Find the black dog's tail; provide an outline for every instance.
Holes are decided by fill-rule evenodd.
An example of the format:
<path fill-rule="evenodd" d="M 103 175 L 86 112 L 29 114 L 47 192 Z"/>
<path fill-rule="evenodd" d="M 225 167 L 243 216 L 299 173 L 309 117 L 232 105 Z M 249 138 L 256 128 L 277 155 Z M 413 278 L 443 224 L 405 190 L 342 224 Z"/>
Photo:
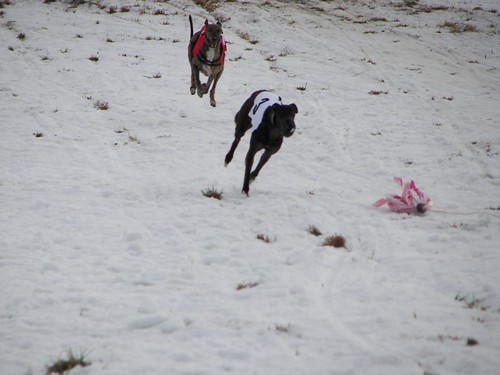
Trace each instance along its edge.
<path fill-rule="evenodd" d="M 193 33 L 193 23 L 191 15 L 189 15 L 190 27 L 190 39 L 192 38 L 194 34 Z"/>

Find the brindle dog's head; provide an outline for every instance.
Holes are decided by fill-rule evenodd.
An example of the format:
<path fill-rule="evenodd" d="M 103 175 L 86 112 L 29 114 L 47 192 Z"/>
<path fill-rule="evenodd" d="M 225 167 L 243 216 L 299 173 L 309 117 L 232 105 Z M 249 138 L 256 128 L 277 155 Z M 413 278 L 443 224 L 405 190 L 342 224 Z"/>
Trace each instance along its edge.
<path fill-rule="evenodd" d="M 211 48 L 215 48 L 220 41 L 221 40 L 221 36 L 223 33 L 222 26 L 220 22 L 217 22 L 217 24 L 209 24 L 208 20 L 206 20 L 205 23 L 206 28 L 205 31 L 206 35 L 205 40 Z"/>
<path fill-rule="evenodd" d="M 294 104 L 290 104 L 288 105 L 275 105 L 274 120 L 275 125 L 285 137 L 290 137 L 294 132 L 296 128 L 294 120 L 295 116 L 298 112 L 298 107 Z"/>

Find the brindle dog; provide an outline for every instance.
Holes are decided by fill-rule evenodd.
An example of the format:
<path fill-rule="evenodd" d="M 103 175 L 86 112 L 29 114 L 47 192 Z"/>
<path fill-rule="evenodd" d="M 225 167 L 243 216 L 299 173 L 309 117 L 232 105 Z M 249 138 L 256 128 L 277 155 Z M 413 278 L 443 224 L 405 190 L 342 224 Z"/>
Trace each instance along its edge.
<path fill-rule="evenodd" d="M 206 19 L 203 29 L 193 35 L 193 25 L 192 16 L 189 17 L 191 32 L 190 42 L 188 48 L 188 57 L 191 68 L 191 82 L 190 91 L 193 96 L 196 92 L 200 98 L 209 92 L 210 86 L 213 85 L 210 91 L 210 102 L 211 106 L 216 107 L 215 93 L 217 84 L 224 70 L 225 44 L 222 36 L 223 32 L 220 22 L 216 24 L 209 24 Z M 200 83 L 200 72 L 208 77 L 207 83 Z M 202 38 L 200 42 L 197 42 Z"/>

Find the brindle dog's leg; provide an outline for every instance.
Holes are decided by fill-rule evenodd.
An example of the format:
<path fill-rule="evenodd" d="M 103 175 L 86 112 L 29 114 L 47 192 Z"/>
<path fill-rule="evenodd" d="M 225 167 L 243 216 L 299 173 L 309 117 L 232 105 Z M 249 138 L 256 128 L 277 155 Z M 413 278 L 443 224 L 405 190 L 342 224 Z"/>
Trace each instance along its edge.
<path fill-rule="evenodd" d="M 195 74 L 193 65 L 191 65 L 191 82 L 190 91 L 191 95 L 194 95 L 196 92 L 196 85 Z"/>
<path fill-rule="evenodd" d="M 202 86 L 204 94 L 207 94 L 209 91 L 209 89 L 214 79 L 214 75 L 210 74 L 207 80 L 207 82 L 206 84 L 202 84 Z"/>
<path fill-rule="evenodd" d="M 216 74 L 213 84 L 211 91 L 210 89 L 210 103 L 212 107 L 216 107 L 215 93 L 217 84 L 222 74 L 222 71 Z M 207 84 L 207 92 L 208 90 L 209 85 L 210 86 L 208 82 Z M 211 80 L 212 76 L 209 79 L 209 83 Z"/>
<path fill-rule="evenodd" d="M 199 97 L 202 98 L 204 94 L 202 87 L 202 85 L 200 79 L 200 68 L 195 65 L 193 65 L 193 73 L 195 84 L 196 89 Z"/>

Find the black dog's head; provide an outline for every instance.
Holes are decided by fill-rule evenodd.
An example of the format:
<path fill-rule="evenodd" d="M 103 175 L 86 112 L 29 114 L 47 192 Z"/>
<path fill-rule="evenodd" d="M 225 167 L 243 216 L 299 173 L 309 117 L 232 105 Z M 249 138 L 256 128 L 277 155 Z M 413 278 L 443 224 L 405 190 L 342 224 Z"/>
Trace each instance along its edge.
<path fill-rule="evenodd" d="M 209 24 L 207 19 L 205 23 L 206 28 L 205 29 L 206 39 L 205 39 L 211 48 L 215 48 L 220 41 L 221 37 L 223 33 L 222 27 L 220 22 L 217 22 L 217 24 Z"/>
<path fill-rule="evenodd" d="M 294 132 L 296 127 L 294 120 L 295 116 L 298 112 L 298 108 L 294 103 L 289 105 L 277 105 L 273 106 L 274 112 L 274 121 L 275 125 L 285 137 L 290 137 Z"/>

